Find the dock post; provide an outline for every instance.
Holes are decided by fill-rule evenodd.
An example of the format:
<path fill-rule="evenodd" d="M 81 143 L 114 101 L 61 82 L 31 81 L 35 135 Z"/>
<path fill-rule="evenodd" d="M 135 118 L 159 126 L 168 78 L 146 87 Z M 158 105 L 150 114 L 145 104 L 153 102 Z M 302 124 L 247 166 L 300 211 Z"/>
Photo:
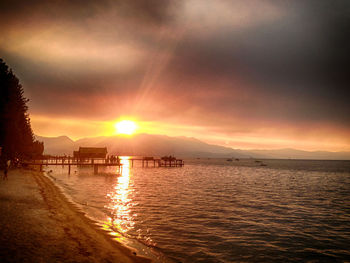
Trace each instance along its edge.
<path fill-rule="evenodd" d="M 71 172 L 71 166 L 72 165 L 68 164 L 68 174 L 72 173 Z"/>
<path fill-rule="evenodd" d="M 94 166 L 94 174 L 98 174 L 98 166 L 96 163 Z"/>
<path fill-rule="evenodd" d="M 135 160 L 131 159 L 131 167 L 135 166 L 134 165 L 134 161 Z"/>

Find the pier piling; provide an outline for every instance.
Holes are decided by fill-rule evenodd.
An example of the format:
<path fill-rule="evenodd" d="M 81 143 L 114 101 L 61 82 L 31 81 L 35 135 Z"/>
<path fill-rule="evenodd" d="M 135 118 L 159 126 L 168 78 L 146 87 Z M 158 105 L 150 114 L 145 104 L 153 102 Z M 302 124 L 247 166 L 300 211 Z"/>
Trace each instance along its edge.
<path fill-rule="evenodd" d="M 50 157 L 46 157 L 39 159 L 34 159 L 30 161 L 24 162 L 21 164 L 26 165 L 38 165 L 41 172 L 44 166 L 62 166 L 63 169 L 66 164 L 68 167 L 68 174 L 71 174 L 71 165 L 78 166 L 93 166 L 94 174 L 98 174 L 98 166 L 115 166 L 119 168 L 119 171 L 121 171 L 123 164 L 119 162 L 108 162 L 104 159 L 93 159 L 95 158 L 87 159 L 82 159 L 74 158 L 70 156 L 56 156 L 52 157 L 48 156 Z M 142 167 L 152 167 L 152 161 L 153 163 L 153 168 L 170 167 L 184 167 L 184 161 L 179 159 L 174 158 L 170 160 L 168 159 L 163 159 L 151 157 L 143 157 L 141 158 L 132 158 L 128 159 L 130 165 L 134 168 L 134 163 L 138 161 L 142 163 Z"/>

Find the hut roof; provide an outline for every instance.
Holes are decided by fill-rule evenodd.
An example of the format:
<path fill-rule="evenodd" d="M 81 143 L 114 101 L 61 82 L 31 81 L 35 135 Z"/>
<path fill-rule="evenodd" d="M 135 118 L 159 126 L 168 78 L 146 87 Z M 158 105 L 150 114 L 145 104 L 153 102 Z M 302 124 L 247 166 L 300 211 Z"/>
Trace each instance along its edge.
<path fill-rule="evenodd" d="M 79 153 L 88 154 L 92 153 L 97 154 L 107 154 L 107 147 L 100 148 L 98 147 L 79 147 Z"/>

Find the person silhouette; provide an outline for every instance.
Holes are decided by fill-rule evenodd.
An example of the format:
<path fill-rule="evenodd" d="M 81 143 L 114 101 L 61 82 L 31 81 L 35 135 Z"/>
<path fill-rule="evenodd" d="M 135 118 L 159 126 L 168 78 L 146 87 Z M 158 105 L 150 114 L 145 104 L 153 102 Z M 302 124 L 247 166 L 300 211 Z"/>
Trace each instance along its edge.
<path fill-rule="evenodd" d="M 4 171 L 3 180 L 8 180 L 8 169 L 10 164 L 10 160 L 6 161 L 8 162 L 4 161 Z"/>
<path fill-rule="evenodd" d="M 5 166 L 4 171 L 3 180 L 8 180 L 8 170 L 7 166 Z"/>

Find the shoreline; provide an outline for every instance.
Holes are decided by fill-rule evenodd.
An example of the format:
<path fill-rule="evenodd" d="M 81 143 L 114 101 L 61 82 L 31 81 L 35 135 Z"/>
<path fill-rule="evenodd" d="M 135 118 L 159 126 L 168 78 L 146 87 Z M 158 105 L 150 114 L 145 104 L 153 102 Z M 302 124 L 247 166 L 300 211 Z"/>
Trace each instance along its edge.
<path fill-rule="evenodd" d="M 135 238 L 123 236 L 118 230 L 113 229 L 112 225 L 108 222 L 98 217 L 92 216 L 87 209 L 88 205 L 78 202 L 72 198 L 72 197 L 63 186 L 56 182 L 57 178 L 55 177 L 55 173 L 50 173 L 44 170 L 42 174 L 45 178 L 49 179 L 53 185 L 57 187 L 60 192 L 74 208 L 91 222 L 95 226 L 105 234 L 113 241 L 130 250 L 134 253 L 137 253 L 137 256 L 145 258 L 149 260 L 153 263 L 161 262 L 168 263 L 173 263 L 173 261 L 160 252 L 154 250 L 139 240 L 135 239 Z M 96 209 L 94 209 L 94 213 L 96 213 Z M 99 212 L 100 216 L 103 213 Z"/>
<path fill-rule="evenodd" d="M 100 228 L 71 202 L 66 197 L 52 181 L 41 173 L 36 171 L 20 169 L 9 170 L 8 180 L 0 180 L 0 234 L 0 262 L 7 262 L 126 262 L 153 262 L 148 258 L 136 255 L 136 252 L 113 239 L 106 231 Z"/>

